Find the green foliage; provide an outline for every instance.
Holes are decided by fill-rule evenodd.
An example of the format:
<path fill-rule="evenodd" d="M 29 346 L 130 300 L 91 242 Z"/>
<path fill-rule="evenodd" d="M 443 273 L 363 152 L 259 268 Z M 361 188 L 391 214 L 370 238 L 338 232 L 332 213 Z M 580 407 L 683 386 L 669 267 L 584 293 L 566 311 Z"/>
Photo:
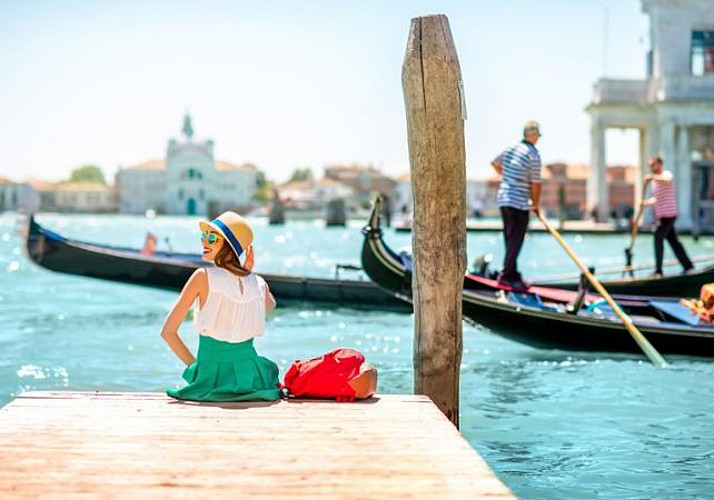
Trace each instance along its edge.
<path fill-rule="evenodd" d="M 274 186 L 274 182 L 266 178 L 266 174 L 253 165 L 257 173 L 256 184 L 256 190 L 252 198 L 255 201 L 262 203 L 267 203 L 271 196 Z"/>
<path fill-rule="evenodd" d="M 106 181 L 102 170 L 97 165 L 86 165 L 77 168 L 72 171 L 69 182 L 76 182 L 81 183 L 96 182 L 101 183 L 106 185 Z"/>
<path fill-rule="evenodd" d="M 288 182 L 309 180 L 313 179 L 313 175 L 312 171 L 310 167 L 303 168 L 296 168 L 293 172 Z"/>

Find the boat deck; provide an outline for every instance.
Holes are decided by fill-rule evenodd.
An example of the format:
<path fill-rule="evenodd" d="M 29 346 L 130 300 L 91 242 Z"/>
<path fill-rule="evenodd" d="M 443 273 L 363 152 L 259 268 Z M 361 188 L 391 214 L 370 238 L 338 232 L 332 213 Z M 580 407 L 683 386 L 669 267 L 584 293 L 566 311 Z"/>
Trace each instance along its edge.
<path fill-rule="evenodd" d="M 380 395 L 368 401 L 353 403 L 296 400 L 271 403 L 180 403 L 159 393 L 65 392 L 26 392 L 0 410 L 0 480 L 4 497 L 65 498 L 76 495 L 142 498 L 186 497 L 207 498 L 212 495 L 237 497 L 260 496 L 279 498 L 442 498 L 513 497 L 476 452 L 427 397 L 411 395 Z"/>

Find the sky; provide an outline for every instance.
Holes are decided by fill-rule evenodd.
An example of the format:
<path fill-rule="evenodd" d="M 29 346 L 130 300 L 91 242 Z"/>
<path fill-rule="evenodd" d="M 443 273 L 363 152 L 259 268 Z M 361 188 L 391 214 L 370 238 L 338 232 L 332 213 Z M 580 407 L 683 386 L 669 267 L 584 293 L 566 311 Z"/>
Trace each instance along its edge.
<path fill-rule="evenodd" d="M 649 24 L 638 0 L 442 0 L 304 0 L 300 1 L 140 0 L 9 0 L 0 3 L 0 176 L 18 181 L 34 178 L 56 181 L 68 178 L 74 167 L 97 163 L 110 181 L 118 168 L 165 157 L 167 140 L 180 137 L 183 117 L 189 111 L 197 139 L 214 139 L 216 159 L 237 163 L 252 162 L 276 182 L 287 180 L 295 168 L 311 167 L 318 176 L 327 164 L 368 163 L 393 176 L 409 171 L 407 136 L 401 72 L 411 18 L 442 13 L 449 19 L 462 73 L 468 116 L 465 126 L 467 177 L 482 178 L 490 175 L 490 161 L 505 147 L 519 140 L 524 121 L 538 119 L 543 135 L 538 145 L 544 162 L 590 163 L 590 121 L 586 110 L 594 84 L 600 77 L 644 79 L 645 55 L 649 47 Z M 608 136 L 608 164 L 636 164 L 638 151 L 634 131 L 609 131 Z"/>

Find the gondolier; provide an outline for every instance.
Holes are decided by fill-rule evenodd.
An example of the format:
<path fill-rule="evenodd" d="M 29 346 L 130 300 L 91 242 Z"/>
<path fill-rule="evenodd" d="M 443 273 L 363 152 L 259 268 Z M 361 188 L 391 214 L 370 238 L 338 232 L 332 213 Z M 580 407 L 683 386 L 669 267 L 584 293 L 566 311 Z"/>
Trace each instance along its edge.
<path fill-rule="evenodd" d="M 562 290 L 541 286 L 531 286 L 528 291 L 506 291 L 493 280 L 478 276 L 466 275 L 463 283 L 462 310 L 464 318 L 481 325 L 497 335 L 539 348 L 597 352 L 622 352 L 639 353 L 640 349 L 608 303 L 597 294 Z M 625 295 L 614 295 L 615 300 L 645 337 L 663 354 L 680 354 L 714 357 L 714 323 L 703 319 L 686 305 L 681 304 L 679 297 L 656 297 Z M 378 213 L 374 210 L 365 229 L 362 253 L 362 267 L 370 278 L 387 292 L 405 301 L 412 301 L 412 270 L 408 259 L 387 246 L 380 226 Z M 657 286 L 650 286 L 653 292 L 658 292 Z M 689 275 L 679 279 L 690 279 Z"/>
<path fill-rule="evenodd" d="M 654 276 L 659 278 L 663 277 L 663 264 L 664 242 L 666 238 L 675 255 L 686 273 L 690 272 L 694 267 L 678 237 L 674 226 L 677 215 L 677 208 L 673 176 L 671 172 L 663 169 L 663 159 L 659 156 L 655 156 L 649 159 L 649 166 L 652 172 L 645 177 L 645 182 L 652 182 L 652 197 L 642 202 L 642 206 L 653 206 L 656 220 L 656 226 L 654 234 L 655 258 L 655 271 Z"/>
<path fill-rule="evenodd" d="M 518 289 L 528 288 L 517 269 L 517 261 L 527 230 L 530 211 L 538 212 L 541 192 L 541 161 L 539 153 L 535 146 L 541 136 L 538 122 L 528 120 L 523 129 L 523 141 L 506 149 L 492 161 L 491 165 L 502 178 L 498 193 L 498 203 L 503 221 L 503 231 L 506 250 L 504 258 L 503 269 L 498 278 L 498 284 Z"/>

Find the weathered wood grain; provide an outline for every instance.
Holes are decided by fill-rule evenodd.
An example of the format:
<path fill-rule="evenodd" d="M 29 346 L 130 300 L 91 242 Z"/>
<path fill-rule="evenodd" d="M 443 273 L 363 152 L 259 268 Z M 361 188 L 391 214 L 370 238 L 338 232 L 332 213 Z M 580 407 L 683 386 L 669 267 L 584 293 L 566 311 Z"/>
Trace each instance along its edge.
<path fill-rule="evenodd" d="M 461 72 L 447 16 L 435 15 L 412 19 L 402 71 L 402 81 L 407 119 L 411 179 L 414 201 L 413 234 L 412 240 L 413 254 L 412 286 L 415 314 L 414 364 L 414 393 L 428 395 L 453 423 L 458 426 L 459 404 L 459 373 L 462 354 L 462 289 L 466 263 L 466 216 L 465 193 L 466 186 L 464 130 L 465 108 L 463 100 Z"/>
<path fill-rule="evenodd" d="M 319 498 L 513 498 L 509 490 L 499 481 L 475 451 L 426 396 L 381 395 L 369 401 L 354 403 L 299 401 L 268 403 L 181 403 L 157 393 L 28 392 L 0 410 L 0 493 L 3 498 L 64 498 L 80 496 L 110 498 L 220 497 Z"/>

